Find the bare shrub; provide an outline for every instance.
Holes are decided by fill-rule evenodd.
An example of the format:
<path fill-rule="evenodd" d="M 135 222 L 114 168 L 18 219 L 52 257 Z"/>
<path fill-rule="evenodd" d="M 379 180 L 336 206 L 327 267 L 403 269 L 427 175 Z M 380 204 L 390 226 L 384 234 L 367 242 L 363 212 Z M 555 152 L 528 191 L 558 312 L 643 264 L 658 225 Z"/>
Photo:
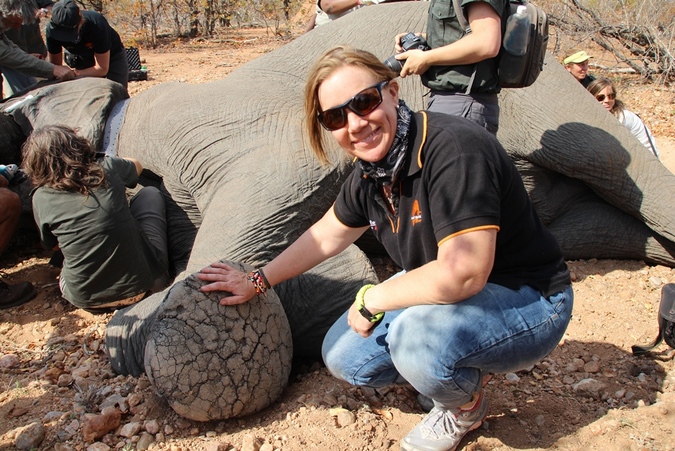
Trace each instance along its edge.
<path fill-rule="evenodd" d="M 80 0 L 81 5 L 87 9 L 94 9 L 103 13 L 110 22 L 131 44 L 155 47 L 159 37 L 165 36 L 194 38 L 199 36 L 208 37 L 216 35 L 222 30 L 234 27 L 263 27 L 275 35 L 282 35 L 286 30 L 288 22 L 306 4 L 308 0 Z"/>
<path fill-rule="evenodd" d="M 547 11 L 553 30 L 571 39 L 574 45 L 590 39 L 609 52 L 624 66 L 641 75 L 645 81 L 649 80 L 662 84 L 669 84 L 675 80 L 675 30 L 673 26 L 675 14 L 675 3 L 671 0 L 538 0 L 538 4 Z M 554 48 L 554 52 L 565 51 L 568 49 Z M 555 46 L 559 45 L 560 39 L 555 39 Z"/>

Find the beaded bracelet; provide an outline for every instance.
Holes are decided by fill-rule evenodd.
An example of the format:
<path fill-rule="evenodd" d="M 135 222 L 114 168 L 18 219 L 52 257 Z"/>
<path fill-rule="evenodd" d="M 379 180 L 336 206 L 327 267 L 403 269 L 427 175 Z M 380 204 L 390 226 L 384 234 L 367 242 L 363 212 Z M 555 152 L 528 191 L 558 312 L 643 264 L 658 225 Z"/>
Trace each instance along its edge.
<path fill-rule="evenodd" d="M 268 289 L 272 288 L 271 287 L 271 285 L 265 275 L 262 268 L 261 268 L 257 270 L 262 278 L 265 286 Z"/>
<path fill-rule="evenodd" d="M 248 280 L 252 283 L 255 289 L 257 295 L 260 295 L 266 293 L 270 287 L 265 276 L 263 275 L 261 270 L 259 269 L 253 271 L 247 276 Z"/>

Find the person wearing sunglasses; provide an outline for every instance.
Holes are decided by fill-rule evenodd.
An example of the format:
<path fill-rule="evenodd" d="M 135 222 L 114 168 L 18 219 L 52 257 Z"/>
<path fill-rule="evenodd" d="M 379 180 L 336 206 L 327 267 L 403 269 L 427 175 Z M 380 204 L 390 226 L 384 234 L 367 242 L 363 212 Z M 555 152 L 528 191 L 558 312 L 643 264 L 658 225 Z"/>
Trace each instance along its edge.
<path fill-rule="evenodd" d="M 498 71 L 498 55 L 502 42 L 502 16 L 509 6 L 509 0 L 458 0 L 470 27 L 469 33 L 461 25 L 455 10 L 455 0 L 431 0 L 429 10 L 425 38 L 431 50 L 412 50 L 404 52 L 400 40 L 406 33 L 399 33 L 395 38 L 396 59 L 405 60 L 401 73 L 402 77 L 416 74 L 421 76 L 421 81 L 431 92 L 427 106 L 428 110 L 464 117 L 474 121 L 496 135 L 499 125 L 499 112 L 498 95 L 500 91 Z"/>
<path fill-rule="evenodd" d="M 596 78 L 588 73 L 589 67 L 589 61 L 590 57 L 586 51 L 575 49 L 569 49 L 563 60 L 564 66 L 569 73 L 587 89 L 589 85 Z"/>
<path fill-rule="evenodd" d="M 656 157 L 661 158 L 653 137 L 650 130 L 637 114 L 627 109 L 622 101 L 616 98 L 616 87 L 612 81 L 607 78 L 599 78 L 588 85 L 588 90 L 605 109 L 616 117 L 640 142 L 645 147 Z"/>
<path fill-rule="evenodd" d="M 219 262 L 202 269 L 197 277 L 206 282 L 201 291 L 224 291 L 221 305 L 239 304 L 343 251 L 370 228 L 402 271 L 378 285 L 365 285 L 356 293 L 353 305 L 330 329 L 323 340 L 322 357 L 331 374 L 356 385 L 379 387 L 406 382 L 434 402 L 434 409 L 400 442 L 403 450 L 454 450 L 467 432 L 480 426 L 487 413 L 487 402 L 481 388 L 484 375 L 520 370 L 536 363 L 556 347 L 569 322 L 573 300 L 570 275 L 557 242 L 539 220 L 515 166 L 495 137 L 470 120 L 439 113 L 413 112 L 399 96 L 397 76 L 372 53 L 340 45 L 325 52 L 310 71 L 305 90 L 306 129 L 313 149 L 320 162 L 329 161 L 327 150 L 333 140 L 356 162 L 330 210 L 282 253 L 266 265 L 247 275 Z"/>

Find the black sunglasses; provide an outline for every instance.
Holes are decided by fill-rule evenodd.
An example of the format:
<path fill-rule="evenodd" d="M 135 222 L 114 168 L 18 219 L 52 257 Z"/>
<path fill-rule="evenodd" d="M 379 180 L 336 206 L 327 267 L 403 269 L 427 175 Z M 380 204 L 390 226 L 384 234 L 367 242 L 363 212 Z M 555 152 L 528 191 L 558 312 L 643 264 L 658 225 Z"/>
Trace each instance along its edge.
<path fill-rule="evenodd" d="M 345 126 L 347 122 L 347 116 L 346 107 L 359 116 L 364 116 L 375 110 L 382 103 L 382 89 L 389 81 L 383 81 L 375 85 L 364 89 L 343 104 L 318 113 L 318 120 L 325 129 L 329 131 L 335 131 Z"/>

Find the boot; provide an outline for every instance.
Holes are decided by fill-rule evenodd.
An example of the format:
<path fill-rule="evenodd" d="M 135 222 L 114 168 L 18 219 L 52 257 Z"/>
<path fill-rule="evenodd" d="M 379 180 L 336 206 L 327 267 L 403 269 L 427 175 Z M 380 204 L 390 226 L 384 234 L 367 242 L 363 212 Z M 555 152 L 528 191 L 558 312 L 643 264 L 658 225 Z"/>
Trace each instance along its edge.
<path fill-rule="evenodd" d="M 33 299 L 37 295 L 37 291 L 33 285 L 29 282 L 21 282 L 16 284 L 10 285 L 0 280 L 0 309 L 4 309 L 21 305 Z"/>

